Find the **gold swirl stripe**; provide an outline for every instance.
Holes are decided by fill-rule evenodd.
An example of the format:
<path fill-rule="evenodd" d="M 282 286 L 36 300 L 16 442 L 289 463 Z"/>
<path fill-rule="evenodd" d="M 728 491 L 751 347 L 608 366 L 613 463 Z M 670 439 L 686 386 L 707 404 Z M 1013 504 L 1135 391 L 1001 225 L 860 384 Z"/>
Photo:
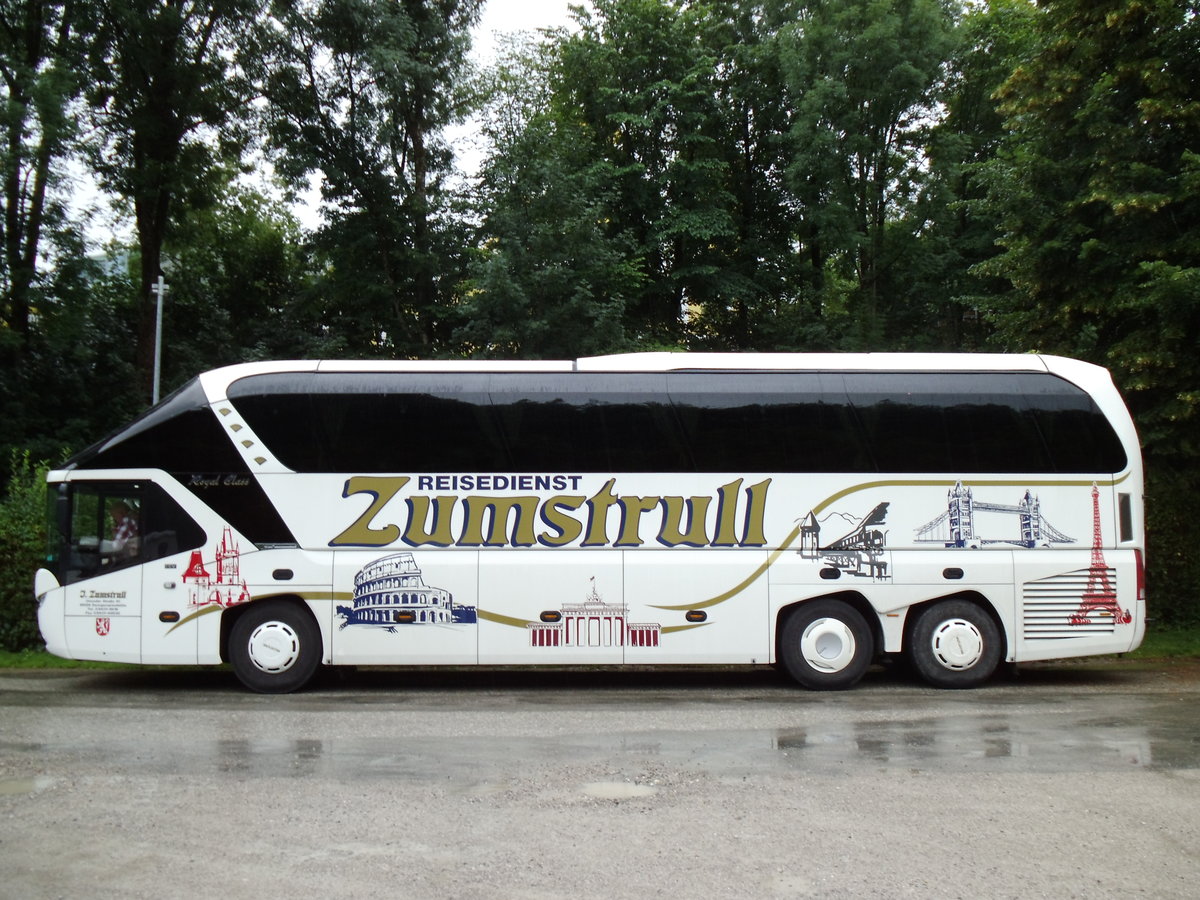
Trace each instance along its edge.
<path fill-rule="evenodd" d="M 800 533 L 800 527 L 796 526 L 778 549 L 771 552 L 767 559 L 744 580 L 732 588 L 725 592 L 700 603 L 677 605 L 651 605 L 652 608 L 670 611 L 683 611 L 708 608 L 720 604 L 742 592 L 764 574 L 794 542 Z"/>
<path fill-rule="evenodd" d="M 514 627 L 519 627 L 523 628 L 535 623 L 531 620 L 527 620 L 514 617 L 506 616 L 481 609 L 477 609 L 477 618 L 498 624 Z"/>
<path fill-rule="evenodd" d="M 197 610 L 182 618 L 166 631 L 166 635 L 170 635 L 173 631 L 187 623 L 207 614 L 223 610 L 225 607 L 215 604 L 211 604 Z"/>

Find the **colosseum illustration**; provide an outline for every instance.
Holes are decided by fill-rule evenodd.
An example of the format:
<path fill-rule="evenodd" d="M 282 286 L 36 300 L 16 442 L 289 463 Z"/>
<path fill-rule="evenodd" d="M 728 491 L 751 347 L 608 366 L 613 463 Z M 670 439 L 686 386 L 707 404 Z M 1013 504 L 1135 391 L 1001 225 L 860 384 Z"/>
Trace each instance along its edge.
<path fill-rule="evenodd" d="M 352 607 L 338 606 L 338 615 L 343 619 L 342 628 L 352 625 L 372 625 L 394 631 L 397 625 L 448 625 L 477 623 L 476 607 L 455 604 L 452 593 L 444 589 L 427 585 L 412 553 L 405 551 L 376 560 L 363 568 L 355 575 Z"/>

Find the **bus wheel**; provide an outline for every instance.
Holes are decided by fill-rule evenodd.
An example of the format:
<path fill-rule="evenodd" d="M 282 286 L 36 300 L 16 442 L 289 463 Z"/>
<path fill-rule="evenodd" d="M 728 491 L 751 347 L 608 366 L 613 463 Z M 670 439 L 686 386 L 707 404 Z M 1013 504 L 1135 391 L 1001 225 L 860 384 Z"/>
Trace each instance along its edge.
<path fill-rule="evenodd" d="M 321 661 L 322 651 L 319 629 L 307 610 L 284 601 L 267 601 L 250 606 L 235 622 L 230 633 L 229 653 L 235 673 L 242 684 L 251 690 L 262 693 L 286 693 L 300 689 L 311 679 Z"/>
<path fill-rule="evenodd" d="M 805 688 L 820 690 L 839 690 L 851 687 L 861 678 L 871 663 L 874 653 L 872 634 L 867 622 L 857 610 L 842 601 L 827 599 L 805 603 L 787 617 L 781 634 L 779 656 L 789 674 Z"/>
<path fill-rule="evenodd" d="M 948 600 L 936 604 L 923 611 L 916 620 L 909 640 L 908 655 L 911 663 L 924 680 L 934 686 L 946 688 L 968 688 L 980 685 L 991 677 L 999 663 L 1001 655 L 1001 638 L 999 628 L 987 612 L 975 604 L 964 600 Z"/>

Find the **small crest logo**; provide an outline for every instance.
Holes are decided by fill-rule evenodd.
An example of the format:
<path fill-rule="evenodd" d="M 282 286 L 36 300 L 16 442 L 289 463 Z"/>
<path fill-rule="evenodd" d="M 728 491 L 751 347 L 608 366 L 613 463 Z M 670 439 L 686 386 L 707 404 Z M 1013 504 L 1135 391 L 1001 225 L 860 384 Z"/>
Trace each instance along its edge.
<path fill-rule="evenodd" d="M 107 617 L 101 617 L 96 619 L 96 633 L 102 637 L 108 635 L 111 629 L 111 619 Z"/>

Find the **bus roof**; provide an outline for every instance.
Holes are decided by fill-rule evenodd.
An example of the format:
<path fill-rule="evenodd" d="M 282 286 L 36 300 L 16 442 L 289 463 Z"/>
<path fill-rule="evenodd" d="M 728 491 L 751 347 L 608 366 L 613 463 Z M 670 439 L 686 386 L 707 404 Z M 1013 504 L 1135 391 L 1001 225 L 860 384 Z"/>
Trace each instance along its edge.
<path fill-rule="evenodd" d="M 580 371 L 661 371 L 684 370 L 769 371 L 1047 371 L 1046 357 L 1034 354 L 914 353 L 799 353 L 777 352 L 747 353 L 654 351 L 581 358 L 573 364 Z"/>
<path fill-rule="evenodd" d="M 621 372 L 723 371 L 728 372 L 865 372 L 886 371 L 909 372 L 1051 372 L 1090 390 L 1112 380 L 1104 368 L 1073 359 L 1036 354 L 964 353 L 741 353 L 653 351 L 580 358 L 570 360 L 292 360 L 239 363 L 204 373 L 199 377 L 208 396 L 213 399 L 224 397 L 230 383 L 252 375 L 294 372 L 386 373 Z"/>

